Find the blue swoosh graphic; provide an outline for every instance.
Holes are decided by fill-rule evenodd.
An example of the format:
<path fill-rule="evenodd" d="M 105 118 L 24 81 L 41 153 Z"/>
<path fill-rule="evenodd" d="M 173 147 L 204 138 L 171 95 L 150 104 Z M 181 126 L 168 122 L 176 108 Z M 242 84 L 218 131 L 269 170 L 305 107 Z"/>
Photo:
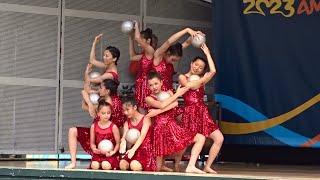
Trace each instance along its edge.
<path fill-rule="evenodd" d="M 253 122 L 262 121 L 268 119 L 267 117 L 253 108 L 237 99 L 234 98 L 226 95 L 220 94 L 215 94 L 215 99 L 216 101 L 221 103 L 221 107 L 226 109 L 236 114 L 245 120 L 249 122 Z M 274 138 L 285 144 L 290 145 L 288 146 L 298 147 L 309 140 L 309 138 L 283 127 L 284 126 L 277 125 L 277 126 L 264 130 L 264 133 L 265 132 Z M 312 147 L 320 147 L 320 142 L 317 143 L 312 145 Z"/>

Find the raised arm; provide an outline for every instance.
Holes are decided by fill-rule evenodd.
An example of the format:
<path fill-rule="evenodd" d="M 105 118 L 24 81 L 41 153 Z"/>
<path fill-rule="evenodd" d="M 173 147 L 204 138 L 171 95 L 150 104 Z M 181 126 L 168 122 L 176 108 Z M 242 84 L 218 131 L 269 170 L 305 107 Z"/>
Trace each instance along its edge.
<path fill-rule="evenodd" d="M 96 116 L 96 109 L 95 107 L 90 100 L 89 93 L 88 93 L 84 90 L 82 90 L 81 93 L 84 101 L 82 103 L 82 108 L 84 111 L 88 111 L 90 116 L 93 118 Z"/>
<path fill-rule="evenodd" d="M 185 49 L 191 45 L 192 41 L 192 37 L 190 35 L 187 40 L 185 40 L 182 44 L 182 48 Z"/>
<path fill-rule="evenodd" d="M 212 79 L 213 76 L 215 75 L 216 71 L 215 65 L 209 49 L 205 43 L 203 44 L 202 44 L 201 48 L 205 55 L 206 55 L 208 62 L 209 68 L 209 72 L 205 73 L 205 75 L 199 80 L 203 83 L 201 84 L 205 84 Z"/>
<path fill-rule="evenodd" d="M 193 89 L 198 89 L 200 86 L 205 84 L 212 79 L 213 76 L 215 75 L 216 71 L 215 65 L 210 53 L 210 51 L 206 45 L 207 44 L 203 44 L 201 47 L 201 48 L 205 54 L 207 58 L 209 67 L 209 72 L 205 73 L 203 77 L 202 76 L 199 80 L 188 82 L 188 81 L 185 75 L 179 75 L 179 82 L 182 86 L 189 87 L 189 88 L 195 90 Z"/>
<path fill-rule="evenodd" d="M 131 149 L 127 151 L 128 157 L 130 160 L 133 157 L 136 151 L 140 146 L 143 142 L 148 132 L 149 128 L 151 125 L 151 121 L 149 117 L 144 117 L 143 122 L 143 124 L 139 138 L 137 140 Z"/>
<path fill-rule="evenodd" d="M 105 64 L 102 62 L 97 60 L 96 57 L 95 51 L 96 45 L 100 40 L 102 36 L 102 34 L 99 34 L 99 35 L 95 37 L 94 42 L 93 42 L 90 54 L 90 63 L 100 68 L 106 68 Z"/>
<path fill-rule="evenodd" d="M 83 89 L 87 92 L 89 93 L 91 91 L 90 84 L 90 79 L 89 74 L 92 70 L 92 64 L 88 63 L 88 64 L 85 71 L 84 76 L 84 87 Z"/>
<path fill-rule="evenodd" d="M 154 65 L 158 65 L 161 61 L 163 54 L 167 51 L 170 46 L 174 44 L 177 40 L 187 33 L 189 33 L 192 37 L 195 36 L 196 32 L 193 30 L 189 28 L 186 28 L 176 33 L 169 37 L 170 38 L 166 41 L 155 51 L 154 56 Z"/>
<path fill-rule="evenodd" d="M 129 34 L 129 52 L 130 60 L 132 61 L 136 61 L 140 60 L 142 56 L 141 54 L 137 54 L 135 50 L 134 43 L 134 33 L 135 32 Z"/>
<path fill-rule="evenodd" d="M 154 48 L 152 46 L 142 39 L 140 31 L 138 22 L 136 20 L 135 22 L 135 41 L 136 39 L 137 43 L 139 43 L 141 47 L 144 51 L 145 54 L 148 59 L 152 59 L 154 54 Z M 151 39 L 152 41 L 152 38 Z"/>

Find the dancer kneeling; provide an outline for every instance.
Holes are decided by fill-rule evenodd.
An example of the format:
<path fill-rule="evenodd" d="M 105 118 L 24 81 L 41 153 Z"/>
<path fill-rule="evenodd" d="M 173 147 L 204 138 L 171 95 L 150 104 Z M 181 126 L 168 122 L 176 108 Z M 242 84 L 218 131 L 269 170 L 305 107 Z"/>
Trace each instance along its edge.
<path fill-rule="evenodd" d="M 155 158 L 152 147 L 151 134 L 152 136 L 151 126 L 151 122 L 150 118 L 138 112 L 137 108 L 137 104 L 134 99 L 124 99 L 123 102 L 123 113 L 127 116 L 128 120 L 124 123 L 124 131 L 123 136 L 121 139 L 120 150 L 119 152 L 124 155 L 120 162 L 120 170 L 126 170 L 130 169 L 134 171 L 156 171 L 156 165 Z M 126 147 L 129 149 L 126 152 Z"/>
<path fill-rule="evenodd" d="M 104 101 L 100 101 L 98 107 L 98 111 L 99 121 L 94 122 L 91 126 L 90 131 L 90 146 L 92 150 L 93 154 L 92 155 L 92 159 L 90 167 L 93 169 L 100 169 L 100 168 L 105 170 L 118 169 L 118 163 L 119 165 L 118 157 L 118 153 L 120 141 L 120 135 L 118 127 L 110 121 L 111 115 L 111 105 Z"/>

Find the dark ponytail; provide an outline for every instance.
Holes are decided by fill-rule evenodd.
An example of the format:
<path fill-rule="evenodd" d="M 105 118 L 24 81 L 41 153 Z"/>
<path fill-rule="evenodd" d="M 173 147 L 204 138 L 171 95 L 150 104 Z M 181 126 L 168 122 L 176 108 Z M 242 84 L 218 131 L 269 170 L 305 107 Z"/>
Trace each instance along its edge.
<path fill-rule="evenodd" d="M 153 40 L 152 35 L 153 37 L 152 30 L 153 29 L 147 28 L 146 29 L 140 32 L 140 33 L 143 37 L 143 38 L 147 40 L 150 39 L 150 44 L 152 44 Z"/>
<path fill-rule="evenodd" d="M 182 49 L 182 45 L 181 43 L 177 43 L 175 44 L 170 46 L 167 51 L 169 54 L 169 55 L 182 57 L 183 53 Z"/>

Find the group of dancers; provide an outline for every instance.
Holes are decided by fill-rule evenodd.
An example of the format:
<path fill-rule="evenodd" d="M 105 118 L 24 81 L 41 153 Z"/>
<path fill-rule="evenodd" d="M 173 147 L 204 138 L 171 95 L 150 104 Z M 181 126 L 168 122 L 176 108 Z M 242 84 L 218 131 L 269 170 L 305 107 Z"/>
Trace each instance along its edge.
<path fill-rule="evenodd" d="M 190 61 L 190 68 L 187 73 L 179 75 L 180 86 L 174 91 L 173 86 L 173 76 L 175 72 L 173 64 L 181 59 L 184 49 L 190 45 L 193 38 L 202 32 L 186 28 L 174 34 L 157 49 L 157 38 L 149 28 L 140 32 L 138 22 L 134 21 L 134 29 L 129 35 L 129 52 L 131 61 L 137 61 L 138 66 L 136 74 L 134 98 L 128 98 L 120 99 L 117 90 L 120 81 L 118 74 L 117 65 L 120 55 L 119 49 L 110 45 L 105 49 L 102 62 L 96 59 L 95 51 L 96 45 L 101 38 L 102 34 L 95 37 L 90 54 L 90 61 L 85 70 L 82 108 L 94 119 L 91 127 L 73 127 L 69 129 L 69 135 L 68 139 L 71 162 L 66 168 L 76 168 L 76 161 L 77 141 L 81 144 L 84 150 L 93 157 L 89 168 L 110 170 L 115 169 L 139 171 L 174 171 L 164 165 L 165 158 L 169 156 L 174 157 L 175 162 L 174 170 L 180 172 L 180 162 L 187 147 L 192 146 L 190 159 L 185 171 L 192 173 L 217 173 L 211 166 L 223 143 L 223 136 L 218 127 L 213 120 L 203 99 L 204 95 L 204 86 L 216 73 L 215 65 L 209 49 L 204 42 L 200 47 L 207 58 L 196 57 Z M 210 149 L 208 158 L 202 171 L 196 167 L 196 163 L 206 138 L 211 138 L 213 143 Z M 134 128 L 140 131 L 140 135 L 134 143 L 130 144 L 126 138 L 127 133 Z M 99 149 L 98 144 L 106 139 L 112 142 L 112 150 L 106 151 Z M 100 76 L 91 79 L 90 75 L 93 66 L 103 69 L 104 73 Z M 90 94 L 97 92 L 101 95 L 98 104 L 91 103 Z M 191 36 L 183 43 L 175 43 L 187 33 Z M 183 95 L 184 106 L 178 106 L 177 98 Z M 142 49 L 140 54 L 135 52 L 135 42 Z M 94 89 L 92 84 L 100 84 L 99 89 Z M 196 75 L 200 78 L 190 78 Z"/>

